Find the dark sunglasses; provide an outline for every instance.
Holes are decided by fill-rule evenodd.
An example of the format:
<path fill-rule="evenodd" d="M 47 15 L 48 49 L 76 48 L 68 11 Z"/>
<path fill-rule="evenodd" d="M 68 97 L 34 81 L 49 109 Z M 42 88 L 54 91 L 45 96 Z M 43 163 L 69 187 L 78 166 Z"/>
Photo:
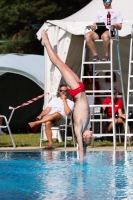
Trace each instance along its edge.
<path fill-rule="evenodd" d="M 112 1 L 110 0 L 103 0 L 104 3 L 107 3 L 105 2 L 109 3 Z"/>
<path fill-rule="evenodd" d="M 59 90 L 59 92 L 65 92 L 66 94 L 67 90 Z"/>

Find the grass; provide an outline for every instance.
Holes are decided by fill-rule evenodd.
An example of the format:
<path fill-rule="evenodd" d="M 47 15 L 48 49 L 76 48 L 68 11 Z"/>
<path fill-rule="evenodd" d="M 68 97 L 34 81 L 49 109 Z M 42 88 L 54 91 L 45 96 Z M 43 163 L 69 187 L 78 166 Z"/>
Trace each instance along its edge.
<path fill-rule="evenodd" d="M 12 134 L 13 137 L 17 147 L 35 146 L 39 146 L 39 142 L 40 134 L 34 134 L 30 133 L 32 134 Z M 5 135 L 0 135 L 0 147 L 12 147 L 12 144 L 10 136 L 7 134 Z"/>
<path fill-rule="evenodd" d="M 29 133 L 27 134 L 12 134 L 12 135 L 17 147 L 31 147 L 29 146 L 39 147 L 40 143 L 40 133 Z M 12 144 L 10 136 L 7 134 L 5 135 L 0 135 L 0 147 L 12 147 Z M 53 142 L 54 146 L 58 147 L 62 147 L 64 146 L 64 142 L 62 142 L 60 143 L 55 140 L 53 140 Z M 68 146 L 73 146 L 73 141 L 71 140 L 66 142 Z M 48 144 L 48 142 L 47 141 L 43 141 L 42 144 L 42 146 L 47 146 Z"/>
<path fill-rule="evenodd" d="M 40 139 L 40 133 L 30 133 L 26 134 L 12 134 L 13 137 L 17 147 L 31 147 L 29 146 L 35 147 L 39 147 Z M 0 147 L 12 147 L 12 143 L 9 135 L 7 134 L 5 135 L 0 135 Z M 94 144 L 94 146 L 98 147 L 103 146 L 113 146 L 113 142 L 109 140 L 103 140 L 99 142 L 99 141 L 95 139 Z M 53 144 L 56 147 L 62 147 L 64 146 L 64 142 L 62 142 L 60 143 L 55 140 L 54 139 Z M 67 147 L 73 147 L 73 142 L 72 140 L 68 140 L 67 143 Z M 48 144 L 48 142 L 46 141 L 44 142 L 43 140 L 42 146 L 47 146 Z M 117 141 L 117 146 L 121 146 L 125 145 L 122 143 L 118 143 Z"/>

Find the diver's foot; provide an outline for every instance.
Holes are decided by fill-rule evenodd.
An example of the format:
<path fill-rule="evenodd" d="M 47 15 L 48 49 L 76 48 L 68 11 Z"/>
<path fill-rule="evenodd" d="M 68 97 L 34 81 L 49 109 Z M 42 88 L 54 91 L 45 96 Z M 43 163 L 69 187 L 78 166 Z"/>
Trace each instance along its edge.
<path fill-rule="evenodd" d="M 45 45 L 46 41 L 48 41 L 48 37 L 46 31 L 44 29 L 41 33 L 42 38 L 41 39 L 41 44 L 44 45 Z"/>

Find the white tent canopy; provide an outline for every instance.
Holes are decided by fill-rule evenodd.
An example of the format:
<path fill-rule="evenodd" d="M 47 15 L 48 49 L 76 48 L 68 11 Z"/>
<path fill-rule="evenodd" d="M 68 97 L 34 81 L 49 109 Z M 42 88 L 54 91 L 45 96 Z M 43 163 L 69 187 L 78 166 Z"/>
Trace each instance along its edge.
<path fill-rule="evenodd" d="M 91 0 L 93 1 L 79 11 L 72 15 L 62 20 L 60 20 L 46 21 L 49 22 L 51 24 L 55 25 L 68 32 L 75 35 L 83 35 L 84 33 L 85 26 L 86 26 L 92 23 L 94 18 L 95 13 L 100 9 L 104 8 L 103 5 L 102 0 Z M 121 31 L 119 32 L 119 36 L 125 36 L 131 33 L 131 27 L 133 23 L 133 1 L 131 0 L 125 1 L 127 0 L 113 0 L 112 3 L 112 8 L 117 9 L 121 12 L 123 21 L 123 27 Z M 40 31 L 38 32 L 38 36 L 39 40 L 41 38 Z M 40 29 L 42 30 L 44 27 L 44 26 Z"/>
<path fill-rule="evenodd" d="M 85 27 L 93 22 L 94 15 L 99 9 L 104 8 L 102 0 L 92 0 L 89 4 L 82 9 L 76 13 L 62 20 L 58 20 L 48 21 L 43 25 L 37 33 L 38 39 L 41 39 L 41 31 L 46 29 L 49 36 L 50 41 L 53 47 L 57 52 L 61 59 L 74 71 L 80 76 L 82 53 L 83 44 Z M 117 9 L 121 12 L 123 20 L 123 27 L 121 31 L 119 31 L 119 36 L 123 37 L 129 35 L 130 35 L 133 22 L 133 14 L 132 10 L 133 6 L 133 0 L 112 0 L 112 8 Z M 50 91 L 55 92 L 57 91 L 61 76 L 59 71 L 53 66 L 45 51 L 45 87 L 45 91 Z M 123 60 L 122 60 L 124 75 L 127 74 L 127 68 L 129 56 L 129 40 L 126 39 L 121 42 L 120 43 L 121 52 Z M 125 86 L 127 81 L 125 78 Z"/>
<path fill-rule="evenodd" d="M 4 55 L 0 55 L 0 73 L 1 75 L 7 72 L 18 74 L 22 75 L 30 79 L 38 85 L 43 89 L 44 89 L 44 56 L 38 55 L 30 55 L 10 54 L 6 54 Z"/>
<path fill-rule="evenodd" d="M 43 94 L 44 90 L 44 56 L 38 55 L 30 55 L 10 54 L 6 54 L 4 55 L 0 55 L 0 97 L 1 95 L 0 102 L 0 114 L 2 114 L 8 117 L 10 116 L 11 111 L 9 110 L 9 106 L 15 107 L 32 99 L 39 95 Z M 14 112 L 13 117 L 10 123 L 10 127 L 12 131 L 17 132 L 15 133 L 22 131 L 23 132 L 27 131 L 27 123 L 30 121 L 34 121 L 38 115 L 42 110 L 42 109 L 44 102 L 44 98 L 42 98 L 37 101 L 34 102 L 34 103 L 24 107 L 18 109 Z"/>

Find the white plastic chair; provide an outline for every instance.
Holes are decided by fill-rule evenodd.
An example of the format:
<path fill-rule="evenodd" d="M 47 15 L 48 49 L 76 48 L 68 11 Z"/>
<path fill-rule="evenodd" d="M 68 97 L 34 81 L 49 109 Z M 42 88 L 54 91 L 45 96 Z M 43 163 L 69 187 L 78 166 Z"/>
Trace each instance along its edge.
<path fill-rule="evenodd" d="M 67 131 L 68 127 L 70 127 L 72 132 L 72 137 L 74 144 L 74 148 L 75 146 L 75 141 L 74 132 L 72 120 L 72 114 L 68 116 L 66 116 L 65 124 L 60 124 L 62 125 L 52 127 L 52 138 L 54 138 L 58 139 L 59 142 L 62 142 L 62 139 L 60 131 L 63 130 L 65 131 L 65 137 L 64 144 L 64 148 L 66 148 L 66 140 L 71 138 L 69 137 L 68 139 L 67 135 Z M 47 139 L 45 131 L 45 124 L 43 123 L 41 127 L 40 142 L 40 148 L 42 148 L 42 143 L 43 139 L 45 142 Z M 70 122 L 68 125 L 68 120 L 70 120 Z"/>
<path fill-rule="evenodd" d="M 65 135 L 64 148 L 66 148 L 66 140 L 69 139 L 71 138 L 69 137 L 67 137 L 67 130 L 69 126 L 71 128 L 73 143 L 74 141 L 74 148 L 75 146 L 75 141 L 74 132 L 73 125 L 72 114 L 67 116 L 66 117 L 66 123 L 64 125 L 60 125 L 60 130 L 65 130 Z M 70 121 L 68 124 L 68 119 Z"/>
<path fill-rule="evenodd" d="M 9 124 L 11 120 L 14 110 L 11 112 L 11 114 L 8 120 L 7 120 L 6 116 L 2 115 L 0 115 L 0 117 L 4 119 L 5 123 L 5 125 L 0 125 L 0 128 L 7 128 L 12 142 L 14 148 L 16 148 L 16 145 L 12 136 L 11 130 L 10 129 Z"/>

